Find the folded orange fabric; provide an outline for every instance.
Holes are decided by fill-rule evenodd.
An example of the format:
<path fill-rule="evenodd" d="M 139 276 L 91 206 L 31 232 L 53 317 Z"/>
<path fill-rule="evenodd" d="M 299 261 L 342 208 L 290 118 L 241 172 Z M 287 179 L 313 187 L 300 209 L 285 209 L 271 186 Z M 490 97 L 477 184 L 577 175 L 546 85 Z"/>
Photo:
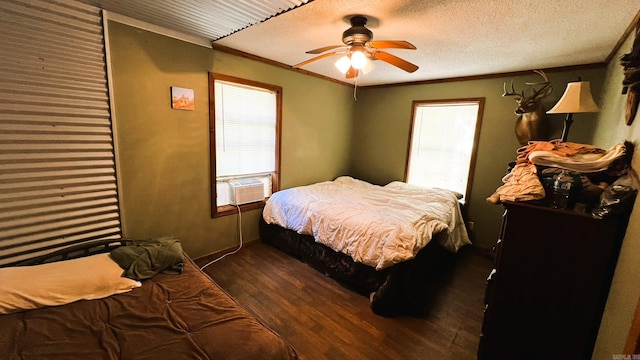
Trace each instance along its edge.
<path fill-rule="evenodd" d="M 517 163 L 525 163 L 530 162 L 529 155 L 530 153 L 538 151 L 544 151 L 559 156 L 572 156 L 580 154 L 601 154 L 606 153 L 606 151 L 588 144 L 584 144 L 568 142 L 563 142 L 559 140 L 554 140 L 552 141 L 532 141 L 527 145 L 522 147 L 517 150 Z"/>
<path fill-rule="evenodd" d="M 517 150 L 516 166 L 502 180 L 504 184 L 498 188 L 494 194 L 486 200 L 491 203 L 497 203 L 501 201 L 524 201 L 541 199 L 545 197 L 545 192 L 543 186 L 538 177 L 536 165 L 548 166 L 566 169 L 584 173 L 600 171 L 607 168 L 614 161 L 625 153 L 625 144 L 618 144 L 607 151 L 591 145 L 555 140 L 551 141 L 532 141 Z"/>
<path fill-rule="evenodd" d="M 537 165 L 560 168 L 582 173 L 592 173 L 607 170 L 614 162 L 625 154 L 626 149 L 625 145 L 621 143 L 616 145 L 607 151 L 595 148 L 572 148 L 574 151 L 567 155 L 553 151 L 533 151 L 528 154 L 528 160 L 533 164 Z"/>
<path fill-rule="evenodd" d="M 541 199 L 545 197 L 545 190 L 537 175 L 537 170 L 534 164 L 517 164 L 512 170 L 512 171 L 503 178 L 504 185 L 500 186 L 496 191 L 499 196 L 500 201 L 525 201 Z"/>

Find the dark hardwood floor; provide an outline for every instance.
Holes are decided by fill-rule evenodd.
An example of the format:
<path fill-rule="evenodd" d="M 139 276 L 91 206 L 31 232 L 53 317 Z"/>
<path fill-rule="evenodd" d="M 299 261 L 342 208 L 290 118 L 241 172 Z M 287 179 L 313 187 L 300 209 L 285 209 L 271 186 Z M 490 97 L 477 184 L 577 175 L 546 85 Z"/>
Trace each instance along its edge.
<path fill-rule="evenodd" d="M 367 296 L 348 289 L 339 283 L 297 260 L 272 247 L 257 241 L 246 245 L 237 253 L 226 257 L 206 267 L 204 271 L 243 306 L 266 325 L 278 333 L 296 349 L 301 359 L 454 359 L 458 360 L 475 359 L 483 313 L 483 301 L 485 281 L 492 266 L 492 260 L 479 249 L 467 246 L 459 252 L 455 265 L 429 303 L 425 305 L 425 314 L 418 316 L 381 317 L 370 310 Z M 200 267 L 210 259 L 202 258 L 196 261 Z"/>

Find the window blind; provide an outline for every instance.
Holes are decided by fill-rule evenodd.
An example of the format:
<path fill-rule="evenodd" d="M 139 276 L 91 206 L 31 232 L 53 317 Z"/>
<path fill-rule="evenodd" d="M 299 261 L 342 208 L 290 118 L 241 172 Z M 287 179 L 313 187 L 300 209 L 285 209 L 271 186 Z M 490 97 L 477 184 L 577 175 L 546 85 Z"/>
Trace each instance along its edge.
<path fill-rule="evenodd" d="M 426 187 L 444 188 L 466 195 L 473 156 L 474 143 L 476 135 L 480 103 L 476 102 L 451 102 L 439 103 L 435 102 L 414 105 L 414 112 L 412 136 L 410 147 L 407 182 Z"/>
<path fill-rule="evenodd" d="M 33 257 L 89 240 L 119 238 L 121 234 L 115 163 L 105 61 L 102 20 L 99 8 L 68 0 L 13 0 L 0 2 L 0 265 Z"/>
<path fill-rule="evenodd" d="M 222 177 L 271 172 L 275 170 L 276 130 L 276 93 L 262 89 L 216 81 L 215 85 L 216 101 L 215 127 L 216 139 L 216 177 Z"/>

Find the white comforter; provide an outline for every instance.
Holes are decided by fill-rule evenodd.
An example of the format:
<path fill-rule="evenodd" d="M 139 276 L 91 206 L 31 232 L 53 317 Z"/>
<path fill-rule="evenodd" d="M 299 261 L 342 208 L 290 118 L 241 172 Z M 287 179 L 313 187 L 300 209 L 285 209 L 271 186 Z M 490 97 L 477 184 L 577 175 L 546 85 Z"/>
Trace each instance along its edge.
<path fill-rule="evenodd" d="M 380 269 L 411 259 L 437 234 L 446 235 L 435 237 L 447 249 L 455 253 L 460 247 L 470 243 L 464 224 L 456 196 L 450 191 L 417 187 L 400 182 L 392 182 L 385 186 L 379 186 L 349 177 L 340 177 L 335 180 L 283 190 L 273 194 L 266 203 L 263 213 L 266 222 L 275 224 L 302 234 L 313 235 L 316 241 L 326 245 L 336 251 L 348 254 L 356 261 Z"/>

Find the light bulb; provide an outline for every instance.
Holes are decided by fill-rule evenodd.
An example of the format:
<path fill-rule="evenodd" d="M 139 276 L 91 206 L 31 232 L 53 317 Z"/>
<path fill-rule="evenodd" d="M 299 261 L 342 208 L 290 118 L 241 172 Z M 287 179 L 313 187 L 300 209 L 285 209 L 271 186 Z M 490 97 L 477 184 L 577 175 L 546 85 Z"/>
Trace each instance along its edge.
<path fill-rule="evenodd" d="M 368 74 L 375 66 L 375 64 L 373 60 L 368 57 L 366 57 L 365 65 L 363 66 L 362 71 L 363 74 Z"/>
<path fill-rule="evenodd" d="M 347 55 L 346 55 L 342 57 L 335 63 L 336 68 L 343 74 L 346 74 L 349 69 L 351 65 L 351 61 Z"/>
<path fill-rule="evenodd" d="M 365 54 L 363 52 L 359 51 L 353 51 L 351 55 L 351 66 L 355 69 L 361 69 L 365 66 L 367 62 L 367 58 Z"/>

